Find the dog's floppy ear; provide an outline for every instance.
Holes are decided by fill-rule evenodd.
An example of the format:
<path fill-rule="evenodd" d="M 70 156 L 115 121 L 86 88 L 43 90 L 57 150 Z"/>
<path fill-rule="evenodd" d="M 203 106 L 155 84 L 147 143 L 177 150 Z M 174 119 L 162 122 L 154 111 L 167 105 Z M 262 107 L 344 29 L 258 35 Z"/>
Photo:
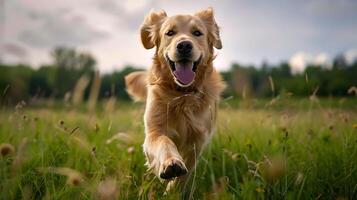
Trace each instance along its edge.
<path fill-rule="evenodd" d="M 212 7 L 210 7 L 205 10 L 200 11 L 195 14 L 195 16 L 199 17 L 206 25 L 209 31 L 208 31 L 209 33 L 208 38 L 210 43 L 217 49 L 221 49 L 222 47 L 222 43 L 220 38 L 219 29 L 214 17 L 214 13 Z"/>
<path fill-rule="evenodd" d="M 166 12 L 162 10 L 163 11 L 157 12 L 155 12 L 151 11 L 145 18 L 143 23 L 141 27 L 141 40 L 143 45 L 146 49 L 150 49 L 157 45 L 158 41 L 158 36 L 160 28 L 164 20 L 167 16 Z"/>

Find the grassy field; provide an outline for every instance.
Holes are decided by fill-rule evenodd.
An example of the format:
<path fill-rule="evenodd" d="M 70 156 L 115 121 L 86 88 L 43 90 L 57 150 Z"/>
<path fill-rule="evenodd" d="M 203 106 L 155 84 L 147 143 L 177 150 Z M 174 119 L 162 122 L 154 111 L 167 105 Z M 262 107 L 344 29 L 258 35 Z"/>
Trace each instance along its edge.
<path fill-rule="evenodd" d="M 217 131 L 211 142 L 202 155 L 189 185 L 190 190 L 185 197 L 195 199 L 350 199 L 357 198 L 357 99 L 331 99 L 319 100 L 297 99 L 276 99 L 272 101 L 260 101 L 248 100 L 242 101 L 226 100 L 221 103 Z M 140 104 L 117 102 L 114 110 L 110 105 L 105 109 L 99 109 L 94 113 L 86 112 L 84 108 L 74 108 L 66 105 L 31 107 L 21 104 L 14 107 L 2 107 L 0 115 L 0 142 L 1 146 L 0 169 L 0 199 L 178 199 L 181 195 L 180 191 L 173 191 L 169 194 L 163 196 L 165 185 L 149 172 L 146 171 L 144 156 L 141 149 L 144 129 L 142 119 L 144 107 Z"/>

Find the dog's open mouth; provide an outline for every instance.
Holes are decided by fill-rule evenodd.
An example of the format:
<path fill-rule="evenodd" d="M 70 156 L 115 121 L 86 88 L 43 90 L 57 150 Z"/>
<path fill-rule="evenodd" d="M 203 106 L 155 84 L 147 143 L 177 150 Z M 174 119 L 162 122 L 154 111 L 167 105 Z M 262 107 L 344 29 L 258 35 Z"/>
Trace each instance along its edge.
<path fill-rule="evenodd" d="M 171 70 L 175 78 L 182 86 L 186 86 L 190 85 L 193 81 L 196 75 L 196 73 L 197 67 L 201 59 L 201 57 L 196 61 L 186 60 L 182 60 L 175 62 L 170 59 L 168 55 L 166 55 L 166 58 L 169 63 Z"/>

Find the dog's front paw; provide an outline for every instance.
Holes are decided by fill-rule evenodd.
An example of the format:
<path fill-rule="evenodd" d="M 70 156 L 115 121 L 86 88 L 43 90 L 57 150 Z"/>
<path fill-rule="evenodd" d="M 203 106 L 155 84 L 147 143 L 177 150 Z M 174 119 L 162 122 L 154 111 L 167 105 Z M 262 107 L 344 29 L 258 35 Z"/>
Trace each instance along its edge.
<path fill-rule="evenodd" d="M 181 176 L 186 174 L 188 171 L 185 165 L 181 160 L 175 159 L 167 159 L 162 165 L 160 169 L 160 177 L 163 179 L 172 179 L 172 178 Z"/>

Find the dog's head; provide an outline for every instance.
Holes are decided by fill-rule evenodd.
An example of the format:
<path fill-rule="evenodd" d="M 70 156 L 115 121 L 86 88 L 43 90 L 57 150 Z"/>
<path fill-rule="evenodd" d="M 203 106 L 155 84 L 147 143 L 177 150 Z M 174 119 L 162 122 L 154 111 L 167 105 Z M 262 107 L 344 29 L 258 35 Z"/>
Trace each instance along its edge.
<path fill-rule="evenodd" d="M 147 15 L 141 28 L 141 38 L 143 45 L 146 49 L 150 49 L 156 47 L 156 55 L 165 68 L 169 69 L 171 75 L 167 75 L 178 85 L 182 87 L 188 87 L 196 80 L 204 76 L 204 73 L 209 69 L 206 69 L 207 63 L 213 61 L 213 47 L 220 49 L 222 48 L 218 27 L 215 21 L 212 8 L 208 8 L 193 15 L 177 15 L 169 17 L 167 15 L 164 11 L 158 12 L 152 12 Z"/>

